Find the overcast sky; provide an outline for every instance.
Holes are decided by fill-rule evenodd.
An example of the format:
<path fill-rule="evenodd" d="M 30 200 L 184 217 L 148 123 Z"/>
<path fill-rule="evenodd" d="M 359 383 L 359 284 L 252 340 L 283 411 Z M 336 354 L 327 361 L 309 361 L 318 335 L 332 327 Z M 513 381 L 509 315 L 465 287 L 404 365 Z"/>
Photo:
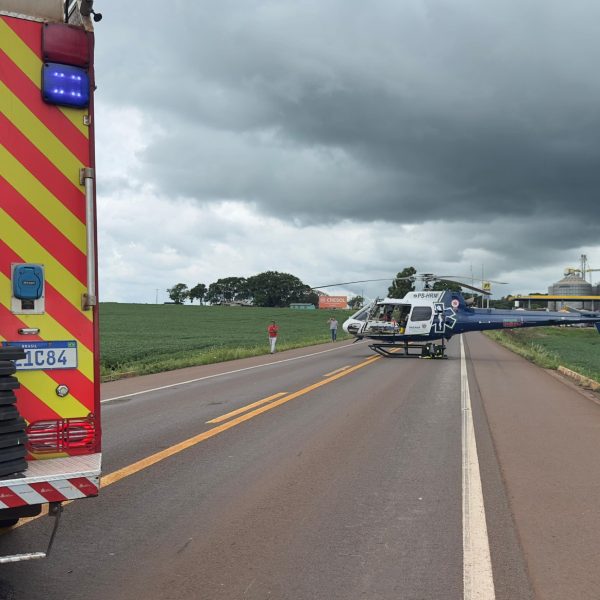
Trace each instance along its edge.
<path fill-rule="evenodd" d="M 571 3 L 555 0 L 275 0 L 123 2 L 96 0 L 95 9 L 105 17 L 96 26 L 96 120 L 101 300 L 159 303 L 167 299 L 166 289 L 181 281 L 190 286 L 230 276 L 246 277 L 268 270 L 292 273 L 311 285 L 393 276 L 408 265 L 422 272 L 492 278 L 509 284 L 494 286 L 494 296 L 545 290 L 585 253 L 592 267 L 600 268 L 600 2 L 588 0 Z M 332 294 L 384 295 L 388 282 L 329 289 Z"/>

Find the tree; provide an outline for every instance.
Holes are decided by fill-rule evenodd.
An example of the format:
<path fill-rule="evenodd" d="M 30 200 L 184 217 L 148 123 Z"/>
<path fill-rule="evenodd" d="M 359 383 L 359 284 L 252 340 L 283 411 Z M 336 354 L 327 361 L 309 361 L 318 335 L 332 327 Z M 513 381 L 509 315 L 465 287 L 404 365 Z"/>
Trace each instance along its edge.
<path fill-rule="evenodd" d="M 217 304 L 225 302 L 238 301 L 250 298 L 245 278 L 237 277 L 229 277 L 227 278 L 222 278 L 210 284 L 206 296 L 206 300 L 212 304 Z"/>
<path fill-rule="evenodd" d="M 197 299 L 201 303 L 205 296 L 207 292 L 207 288 L 205 284 L 199 283 L 189 290 L 189 295 L 190 303 Z"/>
<path fill-rule="evenodd" d="M 318 296 L 309 286 L 305 284 L 298 278 L 290 274 L 273 271 L 267 271 L 251 277 L 247 279 L 246 283 L 249 296 L 253 298 L 255 306 L 272 307 L 285 307 L 294 302 L 308 302 L 313 303 L 318 302 Z"/>
<path fill-rule="evenodd" d="M 353 310 L 356 310 L 360 308 L 364 305 L 364 297 L 359 295 L 352 297 L 348 302 L 348 306 Z"/>
<path fill-rule="evenodd" d="M 309 288 L 310 291 L 308 291 L 304 299 L 302 300 L 303 302 L 312 304 L 316 307 L 318 308 L 319 304 L 319 296 L 315 290 Z"/>
<path fill-rule="evenodd" d="M 402 298 L 409 292 L 414 290 L 414 283 L 409 279 L 402 279 L 416 274 L 417 272 L 415 268 L 411 266 L 404 269 L 398 273 L 392 284 L 388 289 L 388 297 L 393 298 Z"/>
<path fill-rule="evenodd" d="M 224 292 L 221 285 L 217 282 L 214 282 L 209 285 L 206 295 L 206 300 L 211 304 L 219 304 L 225 301 Z"/>
<path fill-rule="evenodd" d="M 166 290 L 168 294 L 172 301 L 176 304 L 183 304 L 189 295 L 189 291 L 186 285 L 182 283 L 178 283 L 172 288 Z"/>

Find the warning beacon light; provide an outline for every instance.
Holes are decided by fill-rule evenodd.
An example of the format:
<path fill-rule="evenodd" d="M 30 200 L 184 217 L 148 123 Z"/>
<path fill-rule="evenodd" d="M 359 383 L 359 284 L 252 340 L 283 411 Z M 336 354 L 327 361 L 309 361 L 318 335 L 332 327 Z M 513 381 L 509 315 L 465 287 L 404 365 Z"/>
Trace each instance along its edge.
<path fill-rule="evenodd" d="M 45 63 L 43 66 L 42 87 L 44 100 L 49 103 L 71 106 L 81 108 L 88 106 L 89 102 L 89 93 L 90 87 L 88 74 L 84 69 L 77 67 L 55 63 Z"/>
<path fill-rule="evenodd" d="M 42 69 L 42 95 L 44 102 L 78 108 L 84 108 L 88 106 L 90 101 L 90 78 L 87 68 L 90 63 L 90 50 L 89 41 L 86 31 L 66 24 L 53 23 L 44 25 L 42 32 L 42 53 L 44 61 Z"/>

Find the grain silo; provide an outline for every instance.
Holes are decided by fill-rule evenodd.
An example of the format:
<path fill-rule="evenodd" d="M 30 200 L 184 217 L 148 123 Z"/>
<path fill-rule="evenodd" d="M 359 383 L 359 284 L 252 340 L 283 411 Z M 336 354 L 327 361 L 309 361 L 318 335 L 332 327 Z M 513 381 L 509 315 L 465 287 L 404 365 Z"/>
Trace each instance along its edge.
<path fill-rule="evenodd" d="M 586 296 L 593 295 L 593 286 L 582 278 L 580 271 L 575 269 L 567 269 L 565 272 L 565 277 L 548 288 L 549 295 L 574 296 Z M 548 303 L 551 310 L 559 310 L 567 305 L 573 308 L 582 309 L 592 309 L 591 302 L 576 301 L 560 300 Z"/>

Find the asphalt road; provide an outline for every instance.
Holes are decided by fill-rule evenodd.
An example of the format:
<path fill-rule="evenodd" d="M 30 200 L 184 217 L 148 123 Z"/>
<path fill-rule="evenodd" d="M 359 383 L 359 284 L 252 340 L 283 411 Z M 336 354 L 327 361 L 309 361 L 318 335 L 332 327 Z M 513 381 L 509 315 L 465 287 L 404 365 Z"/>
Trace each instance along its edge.
<path fill-rule="evenodd" d="M 55 546 L 49 560 L 0 566 L 0 598 L 24 600 L 174 599 L 450 600 L 466 598 L 598 600 L 599 594 L 600 484 L 597 459 L 600 454 L 600 408 L 595 398 L 503 349 L 479 334 L 464 336 L 467 377 L 461 378 L 461 341 L 451 340 L 448 361 L 378 358 L 363 344 L 338 343 L 103 385 L 104 467 L 103 488 L 99 497 L 70 504 L 65 509 Z M 0 536 L 0 554 L 43 548 L 52 522 L 45 516 Z M 476 462 L 470 453 L 465 464 L 465 431 L 471 417 L 476 440 Z M 482 507 L 464 500 L 476 496 L 480 476 Z M 486 582 L 485 553 L 489 547 L 489 576 Z M 465 489 L 465 471 L 475 474 Z M 465 406 L 465 379 L 471 403 Z"/>

